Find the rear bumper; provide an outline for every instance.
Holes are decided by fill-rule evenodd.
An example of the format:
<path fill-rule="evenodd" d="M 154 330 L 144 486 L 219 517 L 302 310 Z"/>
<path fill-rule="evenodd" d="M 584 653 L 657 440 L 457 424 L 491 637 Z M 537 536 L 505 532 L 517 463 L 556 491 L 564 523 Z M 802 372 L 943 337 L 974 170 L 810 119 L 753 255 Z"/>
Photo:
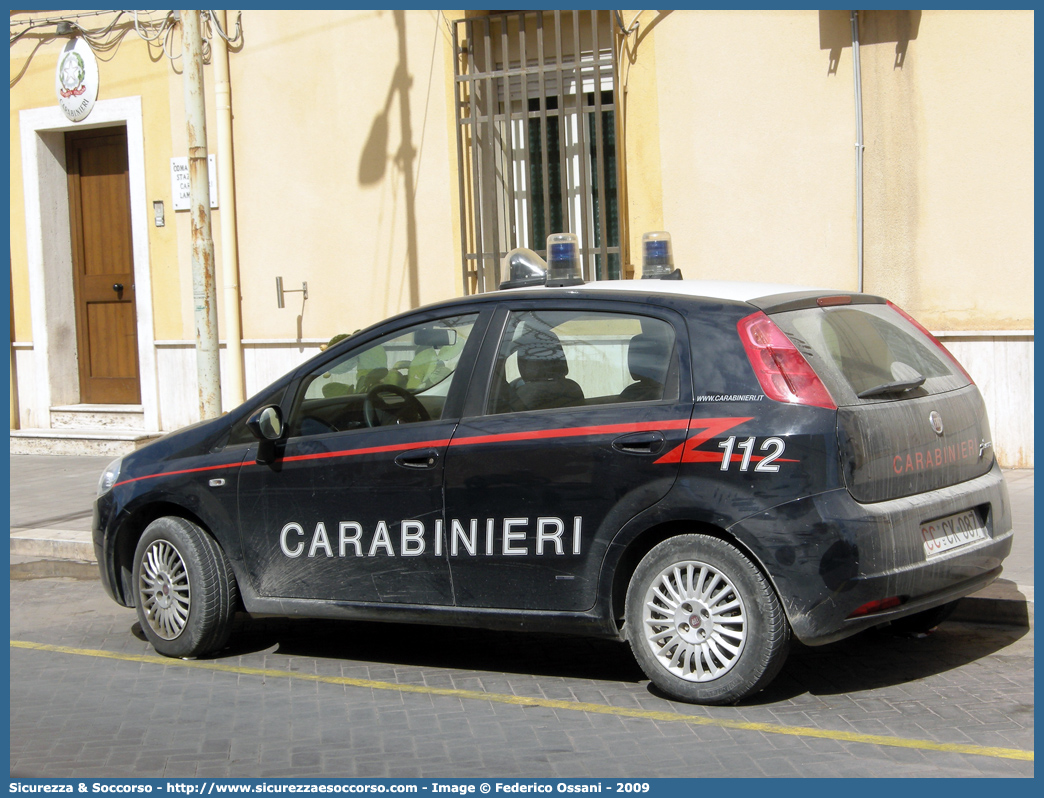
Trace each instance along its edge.
<path fill-rule="evenodd" d="M 820 645 L 841 639 L 867 628 L 961 598 L 991 583 L 1001 572 L 1001 564 L 1012 548 L 1011 504 L 1000 469 L 996 465 L 989 473 L 961 484 L 900 499 L 869 504 L 858 504 L 844 488 L 779 506 L 738 523 L 730 531 L 756 555 L 776 587 L 797 639 L 808 645 Z M 926 559 L 920 532 L 921 523 L 974 508 L 978 508 L 990 538 Z M 901 605 L 893 609 L 851 619 L 851 613 L 867 603 L 899 596 Z"/>

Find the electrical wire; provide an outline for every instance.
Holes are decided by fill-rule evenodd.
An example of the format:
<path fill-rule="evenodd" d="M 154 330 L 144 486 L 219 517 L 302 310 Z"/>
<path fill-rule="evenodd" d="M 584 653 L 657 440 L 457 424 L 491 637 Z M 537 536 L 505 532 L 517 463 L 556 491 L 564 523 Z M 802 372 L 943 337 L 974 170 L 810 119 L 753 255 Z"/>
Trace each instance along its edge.
<path fill-rule="evenodd" d="M 108 61 L 114 57 L 127 33 L 132 31 L 150 47 L 157 47 L 172 64 L 183 56 L 181 52 L 174 53 L 175 33 L 179 20 L 174 11 L 103 10 L 67 14 L 60 17 L 33 18 L 12 20 L 10 42 L 11 47 L 30 32 L 36 31 L 37 35 L 58 37 L 72 34 L 84 40 L 101 60 Z M 205 59 L 210 51 L 210 40 L 218 35 L 231 46 L 243 41 L 242 11 L 238 12 L 232 35 L 225 31 L 212 10 L 201 12 L 204 53 Z M 106 24 L 93 27 L 79 21 L 103 15 L 114 15 Z M 25 70 L 13 79 L 12 86 Z M 46 33 L 41 33 L 48 28 L 54 28 Z M 60 30 L 63 26 L 72 29 Z"/>
<path fill-rule="evenodd" d="M 159 42 L 164 34 L 165 29 L 164 26 L 156 26 L 156 24 L 151 18 L 145 22 L 146 29 L 151 26 L 156 28 L 154 34 L 149 35 L 143 30 L 139 14 L 145 12 L 133 11 L 135 29 L 139 37 L 150 44 Z M 172 16 L 169 12 L 166 19 L 170 19 Z"/>
<path fill-rule="evenodd" d="M 161 44 L 164 55 L 170 60 L 172 65 L 174 61 L 182 57 L 183 53 L 179 53 L 178 55 L 172 55 L 171 50 L 168 49 L 168 38 L 172 46 L 173 42 L 173 34 L 175 26 L 172 24 L 165 29 L 163 38 Z"/>
<path fill-rule="evenodd" d="M 644 10 L 638 12 L 632 20 L 632 22 L 626 28 L 623 24 L 623 19 L 620 11 L 615 10 L 613 11 L 614 17 L 622 35 L 628 36 L 638 30 L 638 19 L 644 12 Z"/>
<path fill-rule="evenodd" d="M 210 23 L 221 38 L 230 45 L 238 44 L 242 37 L 242 29 L 241 25 L 242 11 L 238 11 L 235 27 L 235 33 L 231 37 L 223 30 L 214 10 L 207 12 L 203 12 L 208 18 Z"/>
<path fill-rule="evenodd" d="M 93 16 L 98 16 L 113 13 L 113 10 L 98 10 L 67 14 L 61 17 L 48 18 L 35 20 L 34 19 L 11 21 L 12 25 L 26 24 L 35 27 L 66 22 L 77 19 L 81 19 Z"/>
<path fill-rule="evenodd" d="M 87 41 L 92 50 L 103 60 L 111 60 L 129 29 L 127 23 L 117 29 L 117 27 L 125 13 L 120 10 L 108 25 L 100 29 L 94 29 L 84 28 L 76 22 L 71 23 L 83 39 Z M 102 54 L 110 54 L 108 58 L 102 58 Z"/>

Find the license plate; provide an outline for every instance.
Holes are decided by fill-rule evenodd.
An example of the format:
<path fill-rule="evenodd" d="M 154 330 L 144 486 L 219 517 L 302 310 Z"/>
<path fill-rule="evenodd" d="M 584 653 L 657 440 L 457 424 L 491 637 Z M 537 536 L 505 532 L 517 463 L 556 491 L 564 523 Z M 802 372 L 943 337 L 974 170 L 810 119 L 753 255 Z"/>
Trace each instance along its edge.
<path fill-rule="evenodd" d="M 988 539 L 988 533 L 974 510 L 964 512 L 921 524 L 921 532 L 926 558 L 930 559 L 952 550 L 972 543 L 976 541 Z"/>

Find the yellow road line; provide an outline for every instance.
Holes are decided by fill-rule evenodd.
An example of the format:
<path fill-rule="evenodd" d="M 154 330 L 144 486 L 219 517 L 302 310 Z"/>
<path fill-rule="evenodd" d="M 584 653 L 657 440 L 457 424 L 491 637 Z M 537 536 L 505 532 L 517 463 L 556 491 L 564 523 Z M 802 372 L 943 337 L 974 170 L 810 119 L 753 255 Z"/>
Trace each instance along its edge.
<path fill-rule="evenodd" d="M 538 707 L 658 721 L 803 737 L 941 752 L 979 755 L 1025 761 L 1034 761 L 1034 751 L 951 743 L 946 743 L 869 734 L 723 719 L 578 702 L 475 691 L 392 683 L 372 680 L 230 665 L 212 661 L 174 659 L 160 656 L 123 654 L 101 650 L 84 649 L 12 640 L 10 647 L 116 660 L 204 670 L 240 675 L 274 677 L 359 688 L 451 697 L 530 707 Z"/>

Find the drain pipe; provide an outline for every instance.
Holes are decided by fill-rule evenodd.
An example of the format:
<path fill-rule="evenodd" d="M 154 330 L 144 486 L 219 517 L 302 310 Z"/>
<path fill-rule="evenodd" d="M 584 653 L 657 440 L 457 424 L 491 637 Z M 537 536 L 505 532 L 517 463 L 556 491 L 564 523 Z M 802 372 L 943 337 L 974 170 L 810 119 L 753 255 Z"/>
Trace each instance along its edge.
<path fill-rule="evenodd" d="M 863 204 L 863 123 L 861 89 L 861 79 L 858 22 L 858 11 L 852 10 L 851 17 L 854 87 L 856 118 L 856 210 L 857 244 L 857 277 L 858 291 L 863 292 L 864 281 Z"/>
<path fill-rule="evenodd" d="M 226 366 L 223 392 L 227 406 L 234 407 L 245 401 L 244 371 L 241 322 L 236 205 L 234 184 L 228 44 L 218 31 L 212 40 L 215 88 L 219 206 L 221 210 L 221 240 L 224 324 L 226 341 Z M 228 29 L 226 11 L 213 11 L 222 29 L 227 33 Z"/>

